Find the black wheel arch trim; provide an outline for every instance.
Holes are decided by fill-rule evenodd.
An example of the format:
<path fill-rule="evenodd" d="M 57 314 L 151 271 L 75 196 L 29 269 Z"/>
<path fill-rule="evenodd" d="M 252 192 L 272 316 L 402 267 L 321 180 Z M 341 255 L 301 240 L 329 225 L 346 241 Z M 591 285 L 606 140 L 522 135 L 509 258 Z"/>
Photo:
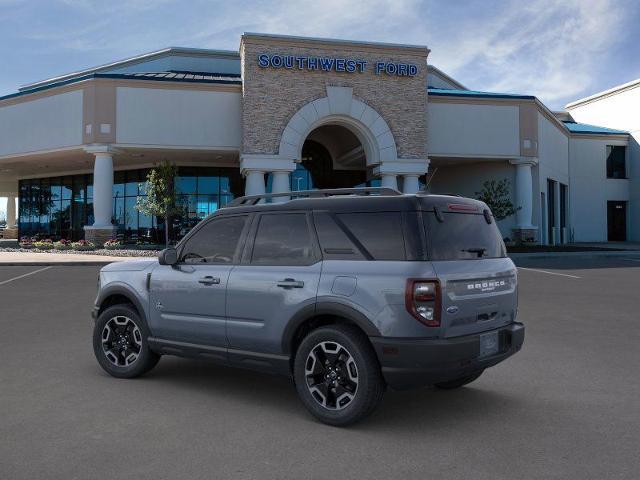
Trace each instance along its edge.
<path fill-rule="evenodd" d="M 146 316 L 146 311 L 143 306 L 142 301 L 126 285 L 118 284 L 114 284 L 105 287 L 99 291 L 95 306 L 98 311 L 102 309 L 102 306 L 106 299 L 112 296 L 117 295 L 127 298 L 135 307 L 144 322 L 148 323 Z"/>
<path fill-rule="evenodd" d="M 322 315 L 329 315 L 344 318 L 353 323 L 363 330 L 367 336 L 372 337 L 382 336 L 380 332 L 367 316 L 352 306 L 337 302 L 318 302 L 318 303 L 306 306 L 296 313 L 289 321 L 283 332 L 282 345 L 282 352 L 287 355 L 291 354 L 291 346 L 298 328 L 307 321 L 315 317 Z"/>

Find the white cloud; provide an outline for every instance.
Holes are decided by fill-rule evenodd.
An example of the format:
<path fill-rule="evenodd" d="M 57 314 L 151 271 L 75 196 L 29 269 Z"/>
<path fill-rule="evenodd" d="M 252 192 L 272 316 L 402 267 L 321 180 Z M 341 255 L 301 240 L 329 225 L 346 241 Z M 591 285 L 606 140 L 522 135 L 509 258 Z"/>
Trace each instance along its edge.
<path fill-rule="evenodd" d="M 600 55 L 606 56 L 607 50 L 612 49 L 620 38 L 626 14 L 624 6 L 612 0 L 566 0 L 559 2 L 548 0 L 529 1 L 524 8 L 522 2 L 513 2 L 493 21 L 468 21 L 461 35 L 463 39 L 434 44 L 434 60 L 444 69 L 463 77 L 462 81 L 473 88 L 530 94 L 534 94 L 557 107 L 565 100 L 583 95 L 594 83 L 594 71 Z"/>
<path fill-rule="evenodd" d="M 419 44 L 426 44 L 432 51 L 429 61 L 470 87 L 476 89 L 534 94 L 555 107 L 589 92 L 596 83 L 599 65 L 609 59 L 608 51 L 628 32 L 629 11 L 638 9 L 631 0 L 498 0 L 490 2 L 450 0 L 261 0 L 249 2 L 200 0 L 128 0 L 59 0 L 47 4 L 46 12 L 33 8 L 28 14 L 38 21 L 37 25 L 20 33 L 24 38 L 42 44 L 38 51 L 63 56 L 67 52 L 77 52 L 99 63 L 171 45 L 237 49 L 241 32 L 247 31 Z M 61 61 L 61 71 L 69 70 Z"/>

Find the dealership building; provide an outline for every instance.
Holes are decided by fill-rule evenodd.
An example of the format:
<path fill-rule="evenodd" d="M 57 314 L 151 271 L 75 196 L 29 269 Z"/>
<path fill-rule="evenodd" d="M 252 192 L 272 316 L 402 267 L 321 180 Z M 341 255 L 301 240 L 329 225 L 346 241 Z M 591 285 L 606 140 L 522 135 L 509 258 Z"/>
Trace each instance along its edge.
<path fill-rule="evenodd" d="M 102 241 L 113 237 L 133 242 L 157 242 L 162 219 L 145 216 L 135 208 L 148 170 L 165 159 L 179 166 L 175 184 L 183 212 L 170 225 L 172 238 L 179 239 L 198 221 L 239 195 L 356 186 L 387 186 L 412 194 L 420 190 L 475 197 L 487 180 L 506 180 L 516 213 L 498 222 L 504 237 L 556 244 L 571 242 L 640 241 L 640 80 L 572 103 L 562 112 L 552 112 L 534 96 L 470 90 L 428 62 L 429 49 L 419 46 L 322 39 L 246 33 L 242 36 L 239 51 L 170 48 L 23 86 L 18 92 L 0 98 L 0 197 L 8 197 L 6 236 L 34 236 Z"/>

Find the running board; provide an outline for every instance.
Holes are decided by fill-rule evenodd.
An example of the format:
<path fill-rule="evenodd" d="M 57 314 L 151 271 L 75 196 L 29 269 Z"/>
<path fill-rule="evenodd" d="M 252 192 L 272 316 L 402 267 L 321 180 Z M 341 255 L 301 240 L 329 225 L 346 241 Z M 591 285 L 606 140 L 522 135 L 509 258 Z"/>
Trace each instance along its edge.
<path fill-rule="evenodd" d="M 182 357 L 209 360 L 227 365 L 285 375 L 291 375 L 290 356 L 256 352 L 184 342 L 163 339 L 155 337 L 147 337 L 152 350 L 160 354 L 174 355 Z"/>

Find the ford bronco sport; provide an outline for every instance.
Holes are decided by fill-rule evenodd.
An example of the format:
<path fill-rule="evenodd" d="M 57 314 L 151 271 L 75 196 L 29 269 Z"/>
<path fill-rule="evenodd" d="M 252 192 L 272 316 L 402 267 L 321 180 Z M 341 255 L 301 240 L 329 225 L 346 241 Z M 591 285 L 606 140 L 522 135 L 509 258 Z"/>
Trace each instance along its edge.
<path fill-rule="evenodd" d="M 114 377 L 129 378 L 145 374 L 166 354 L 199 358 L 291 376 L 304 406 L 320 421 L 341 427 L 361 419 L 377 408 L 387 387 L 405 389 L 429 385 L 450 390 L 473 382 L 487 369 L 519 351 L 524 341 L 524 326 L 517 322 L 517 271 L 508 256 L 491 212 L 483 202 L 460 197 L 428 194 L 404 195 L 392 189 L 370 188 L 310 191 L 282 194 L 242 197 L 200 222 L 176 247 L 163 250 L 157 260 L 121 262 L 105 266 L 99 274 L 99 289 L 93 312 L 94 324 L 93 347 L 99 364 Z"/>

